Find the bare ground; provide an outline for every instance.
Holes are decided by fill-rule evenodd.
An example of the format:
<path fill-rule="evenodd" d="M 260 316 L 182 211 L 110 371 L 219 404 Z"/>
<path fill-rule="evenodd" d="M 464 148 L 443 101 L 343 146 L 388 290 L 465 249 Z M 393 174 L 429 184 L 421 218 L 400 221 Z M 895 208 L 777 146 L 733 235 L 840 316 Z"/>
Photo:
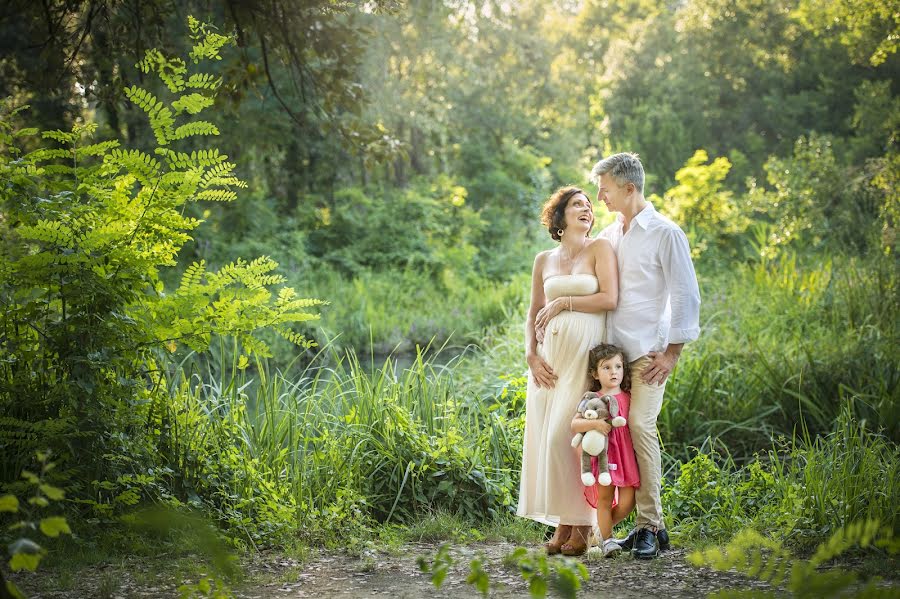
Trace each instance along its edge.
<path fill-rule="evenodd" d="M 412 543 L 390 552 L 368 550 L 353 556 L 336 552 L 321 551 L 301 560 L 274 553 L 258 555 L 243 562 L 246 580 L 231 587 L 234 594 L 242 599 L 307 597 L 318 599 L 334 597 L 455 598 L 481 597 L 475 588 L 465 582 L 471 559 L 481 555 L 491 583 L 490 597 L 528 597 L 528 587 L 515 566 L 504 565 L 503 559 L 517 547 L 511 543 L 487 542 L 454 545 L 451 550 L 453 561 L 449 574 L 439 590 L 432 585 L 430 575 L 421 573 L 415 559 L 420 555 L 432 560 L 440 545 L 435 543 Z M 639 561 L 623 555 L 608 559 L 590 553 L 582 559 L 591 576 L 579 592 L 580 596 L 693 598 L 726 588 L 770 588 L 763 584 L 750 581 L 737 574 L 694 568 L 685 561 L 686 550 L 675 549 L 652 561 Z M 61 578 L 53 573 L 15 576 L 14 580 L 31 597 L 59 599 L 64 597 L 135 598 L 178 597 L 179 584 L 197 582 L 196 575 L 185 579 L 165 570 L 165 556 L 150 560 L 124 559 L 117 563 L 87 568 Z"/>

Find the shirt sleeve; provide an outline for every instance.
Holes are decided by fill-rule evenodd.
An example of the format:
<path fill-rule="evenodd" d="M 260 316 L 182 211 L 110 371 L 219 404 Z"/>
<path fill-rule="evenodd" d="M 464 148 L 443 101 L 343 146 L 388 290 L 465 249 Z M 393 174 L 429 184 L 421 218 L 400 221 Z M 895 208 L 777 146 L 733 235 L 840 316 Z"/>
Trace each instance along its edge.
<path fill-rule="evenodd" d="M 687 237 L 681 229 L 673 228 L 663 237 L 660 247 L 660 259 L 670 297 L 671 315 L 671 323 L 668 338 L 669 344 L 680 344 L 696 340 L 700 335 L 699 317 L 700 297 L 698 284 L 690 253 Z"/>

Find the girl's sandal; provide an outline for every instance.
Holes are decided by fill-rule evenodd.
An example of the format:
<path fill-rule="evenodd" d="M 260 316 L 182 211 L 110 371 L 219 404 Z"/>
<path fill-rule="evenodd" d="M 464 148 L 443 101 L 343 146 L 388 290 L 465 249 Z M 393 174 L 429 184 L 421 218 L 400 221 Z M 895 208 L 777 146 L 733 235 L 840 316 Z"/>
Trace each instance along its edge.
<path fill-rule="evenodd" d="M 573 527 L 570 525 L 559 525 L 550 541 L 544 544 L 544 547 L 548 555 L 552 555 L 559 554 L 562 546 L 566 543 L 571 533 Z"/>

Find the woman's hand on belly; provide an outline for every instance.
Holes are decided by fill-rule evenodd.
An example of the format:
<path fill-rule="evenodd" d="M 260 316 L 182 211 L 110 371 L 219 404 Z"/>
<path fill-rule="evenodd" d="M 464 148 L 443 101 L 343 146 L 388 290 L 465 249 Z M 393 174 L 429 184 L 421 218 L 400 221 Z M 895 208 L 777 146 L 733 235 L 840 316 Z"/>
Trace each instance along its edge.
<path fill-rule="evenodd" d="M 567 300 L 564 298 L 558 298 L 547 303 L 538 313 L 535 319 L 535 329 L 546 329 L 548 322 L 562 311 Z"/>

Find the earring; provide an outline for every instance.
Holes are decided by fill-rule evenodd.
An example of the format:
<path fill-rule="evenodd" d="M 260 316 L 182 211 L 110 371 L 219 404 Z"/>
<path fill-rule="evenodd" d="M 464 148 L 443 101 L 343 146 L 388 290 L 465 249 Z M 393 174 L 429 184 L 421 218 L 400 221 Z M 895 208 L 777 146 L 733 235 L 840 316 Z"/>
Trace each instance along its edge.
<path fill-rule="evenodd" d="M 560 229 L 557 229 L 557 236 L 562 237 L 564 234 L 564 230 Z"/>

